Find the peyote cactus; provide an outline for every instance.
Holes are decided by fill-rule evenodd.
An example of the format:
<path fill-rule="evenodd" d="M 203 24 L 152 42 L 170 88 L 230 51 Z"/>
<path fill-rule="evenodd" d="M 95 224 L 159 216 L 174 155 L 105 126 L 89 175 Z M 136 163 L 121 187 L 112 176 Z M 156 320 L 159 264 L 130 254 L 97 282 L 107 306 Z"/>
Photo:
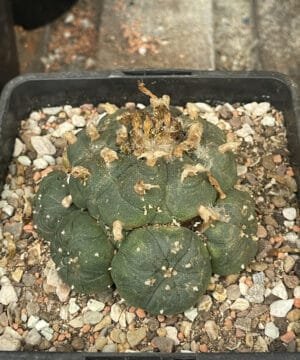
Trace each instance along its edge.
<path fill-rule="evenodd" d="M 51 254 L 63 279 L 79 291 L 86 292 L 101 291 L 115 283 L 120 294 L 131 305 L 141 307 L 153 314 L 173 314 L 183 311 L 193 305 L 206 289 L 212 272 L 225 275 L 238 272 L 251 261 L 256 252 L 256 224 L 254 204 L 249 194 L 236 190 L 237 174 L 233 150 L 238 144 L 227 141 L 223 132 L 216 126 L 199 117 L 197 113 L 190 111 L 188 116 L 170 105 L 170 98 L 165 95 L 159 99 L 141 83 L 138 88 L 150 98 L 150 106 L 143 109 L 122 109 L 104 117 L 97 125 L 91 123 L 76 135 L 67 134 L 68 147 L 65 159 L 65 171 L 55 170 L 42 180 L 35 201 L 34 221 L 39 234 L 50 243 Z"/>

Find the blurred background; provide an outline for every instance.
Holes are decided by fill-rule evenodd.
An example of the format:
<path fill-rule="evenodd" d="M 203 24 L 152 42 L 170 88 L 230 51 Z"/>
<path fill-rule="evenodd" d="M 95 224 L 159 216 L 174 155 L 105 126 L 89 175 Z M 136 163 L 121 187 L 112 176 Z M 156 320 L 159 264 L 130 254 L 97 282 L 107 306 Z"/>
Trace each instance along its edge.
<path fill-rule="evenodd" d="M 288 74 L 300 84 L 299 66 L 300 62 L 300 0 L 294 0 L 121 0 L 0 0 L 0 86 L 18 73 L 92 70 L 132 68 L 182 68 L 212 70 L 274 70 Z"/>

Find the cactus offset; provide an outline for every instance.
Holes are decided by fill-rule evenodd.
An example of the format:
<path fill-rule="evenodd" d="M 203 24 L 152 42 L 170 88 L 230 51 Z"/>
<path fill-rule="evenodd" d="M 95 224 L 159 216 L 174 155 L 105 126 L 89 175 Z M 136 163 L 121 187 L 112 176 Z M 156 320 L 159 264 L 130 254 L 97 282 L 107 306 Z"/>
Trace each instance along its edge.
<path fill-rule="evenodd" d="M 232 149 L 236 149 L 237 143 L 226 143 L 224 134 L 218 127 L 207 122 L 194 113 L 189 116 L 170 106 L 170 98 L 165 95 L 160 99 L 140 83 L 138 88 L 150 98 L 150 106 L 143 109 L 120 109 L 107 115 L 96 125 L 91 123 L 75 136 L 68 135 L 67 166 L 66 173 L 55 171 L 43 180 L 37 193 L 34 220 L 40 235 L 50 242 L 51 254 L 58 267 L 63 280 L 83 292 L 101 291 L 115 283 L 121 295 L 130 304 L 141 307 L 154 314 L 162 313 L 169 314 L 180 312 L 193 305 L 205 291 L 212 272 L 222 275 L 238 272 L 252 260 L 256 251 L 256 222 L 253 201 L 248 194 L 234 189 L 237 179 L 235 159 Z M 197 232 L 190 230 L 192 223 L 200 218 L 201 222 Z"/>

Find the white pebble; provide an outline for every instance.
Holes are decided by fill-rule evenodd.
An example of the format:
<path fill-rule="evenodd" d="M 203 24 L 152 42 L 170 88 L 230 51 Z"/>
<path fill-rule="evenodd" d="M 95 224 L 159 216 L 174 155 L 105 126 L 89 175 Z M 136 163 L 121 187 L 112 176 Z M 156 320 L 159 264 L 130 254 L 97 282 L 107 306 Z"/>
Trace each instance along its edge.
<path fill-rule="evenodd" d="M 273 339 L 275 339 L 279 337 L 279 330 L 275 325 L 273 322 L 268 322 L 265 327 L 265 335 Z"/>
<path fill-rule="evenodd" d="M 8 216 L 12 216 L 14 212 L 14 207 L 11 205 L 8 204 L 6 205 L 2 208 L 2 211 L 6 213 Z"/>
<path fill-rule="evenodd" d="M 16 292 L 14 288 L 11 284 L 9 280 L 6 276 L 3 276 L 1 279 L 1 284 L 2 286 L 0 292 L 0 303 L 4 305 L 8 305 L 10 304 L 18 301 L 18 297 Z"/>
<path fill-rule="evenodd" d="M 104 303 L 93 299 L 90 299 L 87 303 L 87 308 L 92 311 L 102 311 L 104 309 L 105 305 Z"/>
<path fill-rule="evenodd" d="M 278 281 L 272 290 L 271 293 L 281 299 L 286 300 L 288 299 L 288 296 L 287 291 L 282 281 Z"/>
<path fill-rule="evenodd" d="M 250 305 L 248 300 L 247 300 L 243 298 L 239 298 L 235 300 L 235 302 L 229 307 L 233 310 L 243 311 L 248 309 Z"/>
<path fill-rule="evenodd" d="M 269 115 L 265 115 L 262 120 L 261 123 L 264 126 L 271 127 L 275 126 L 275 118 L 273 116 Z"/>
<path fill-rule="evenodd" d="M 213 124 L 216 125 L 219 123 L 219 119 L 218 116 L 213 113 L 206 113 L 203 117 L 207 120 L 205 121 L 209 121 L 208 122 Z"/>
<path fill-rule="evenodd" d="M 72 122 L 74 126 L 79 127 L 84 127 L 86 124 L 85 119 L 84 117 L 80 115 L 74 114 L 71 119 Z"/>
<path fill-rule="evenodd" d="M 145 105 L 140 103 L 139 102 L 136 106 L 137 108 L 142 110 L 143 109 L 145 108 Z"/>
<path fill-rule="evenodd" d="M 274 302 L 270 305 L 270 315 L 277 317 L 285 317 L 287 314 L 291 309 L 293 305 L 294 300 L 293 299 L 290 299 L 286 300 L 278 300 Z"/>
<path fill-rule="evenodd" d="M 55 158 L 53 156 L 49 155 L 44 155 L 43 158 L 49 165 L 55 165 L 56 161 L 55 163 Z"/>
<path fill-rule="evenodd" d="M 42 111 L 45 113 L 43 114 L 50 115 L 55 115 L 59 113 L 59 112 L 63 110 L 62 106 L 57 106 L 59 107 L 47 107 L 42 109 Z"/>
<path fill-rule="evenodd" d="M 189 320 L 193 322 L 196 318 L 198 314 L 198 312 L 197 308 L 191 308 L 187 310 L 184 313 L 184 314 Z"/>
<path fill-rule="evenodd" d="M 34 168 L 40 170 L 44 169 L 48 167 L 48 165 L 47 161 L 42 158 L 38 158 L 33 161 Z"/>
<path fill-rule="evenodd" d="M 111 308 L 111 310 L 110 314 L 111 318 L 114 322 L 118 322 L 120 318 L 122 311 L 120 305 L 116 304 L 113 304 Z"/>
<path fill-rule="evenodd" d="M 15 141 L 14 149 L 13 153 L 13 157 L 18 157 L 25 149 L 25 144 L 18 138 L 16 138 Z"/>
<path fill-rule="evenodd" d="M 24 166 L 29 166 L 31 165 L 31 161 L 29 157 L 24 155 L 20 156 L 19 156 L 17 160 L 18 160 L 18 162 Z"/>
<path fill-rule="evenodd" d="M 296 216 L 297 216 L 297 212 L 295 208 L 291 207 L 287 208 L 284 208 L 282 212 L 284 217 L 288 220 L 291 221 L 295 220 Z"/>
<path fill-rule="evenodd" d="M 36 111 L 34 111 L 30 114 L 30 118 L 36 121 L 39 121 L 42 117 L 41 113 Z"/>
<path fill-rule="evenodd" d="M 295 223 L 296 222 L 292 221 L 285 220 L 284 222 L 284 226 L 289 229 L 292 229 Z"/>
<path fill-rule="evenodd" d="M 213 112 L 213 110 L 211 106 L 205 103 L 201 102 L 198 102 L 194 104 L 199 108 L 200 112 L 204 112 L 202 113 L 209 112 Z"/>
<path fill-rule="evenodd" d="M 37 331 L 39 331 L 47 327 L 49 327 L 49 323 L 42 319 L 38 321 L 35 325 L 36 326 L 34 326 Z"/>
<path fill-rule="evenodd" d="M 245 175 L 247 172 L 247 167 L 244 165 L 242 165 L 238 164 L 237 167 L 237 175 L 240 176 Z"/>
<path fill-rule="evenodd" d="M 299 239 L 298 235 L 294 232 L 290 232 L 284 235 L 285 240 L 290 242 L 292 243 L 296 243 Z"/>
<path fill-rule="evenodd" d="M 49 139 L 48 137 L 44 136 L 32 136 L 31 139 L 31 143 L 35 151 L 37 152 L 38 156 L 49 155 L 53 155 L 56 153 L 56 149 L 55 147 Z"/>
<path fill-rule="evenodd" d="M 76 304 L 76 300 L 75 298 L 71 298 L 69 302 L 69 312 L 70 314 L 74 314 L 81 308 Z"/>
<path fill-rule="evenodd" d="M 50 327 L 46 327 L 41 330 L 41 334 L 49 341 L 52 339 L 54 331 Z"/>
<path fill-rule="evenodd" d="M 65 123 L 60 124 L 57 128 L 52 134 L 52 136 L 57 137 L 62 137 L 65 133 L 73 130 L 74 129 L 74 125 L 73 124 L 68 122 L 63 122 Z"/>
<path fill-rule="evenodd" d="M 246 138 L 250 135 L 253 135 L 254 133 L 254 131 L 249 124 L 245 123 L 247 124 L 243 124 L 242 128 L 236 131 L 236 133 L 239 137 Z"/>
<path fill-rule="evenodd" d="M 300 298 L 300 286 L 296 286 L 294 289 L 293 294 L 295 298 Z"/>
<path fill-rule="evenodd" d="M 174 341 L 174 345 L 178 345 L 179 343 L 178 336 L 177 338 L 178 330 L 175 328 L 177 327 L 171 326 L 166 326 L 165 329 L 167 333 L 167 335 L 166 336 Z"/>
<path fill-rule="evenodd" d="M 32 315 L 31 315 L 28 320 L 27 323 L 28 328 L 34 328 L 35 326 L 38 322 L 40 320 L 39 317 Z"/>

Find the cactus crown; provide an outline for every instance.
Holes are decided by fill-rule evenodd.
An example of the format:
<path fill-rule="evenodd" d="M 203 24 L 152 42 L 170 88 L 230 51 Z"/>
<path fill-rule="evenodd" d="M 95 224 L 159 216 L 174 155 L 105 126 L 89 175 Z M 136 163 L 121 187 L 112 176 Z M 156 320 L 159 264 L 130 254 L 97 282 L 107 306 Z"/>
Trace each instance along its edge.
<path fill-rule="evenodd" d="M 152 313 L 162 313 L 170 314 L 182 311 L 193 304 L 206 289 L 212 271 L 223 275 L 237 272 L 251 260 L 256 252 L 255 233 L 256 226 L 254 206 L 250 195 L 233 189 L 237 179 L 235 160 L 232 151 L 236 144 L 226 142 L 223 132 L 217 127 L 200 118 L 197 113 L 190 111 L 188 116 L 170 105 L 170 96 L 157 97 L 140 82 L 139 89 L 150 98 L 150 106 L 143 109 L 121 109 L 105 116 L 98 124 L 91 123 L 76 135 L 67 133 L 66 138 L 69 144 L 65 158 L 66 171 L 54 171 L 42 181 L 35 202 L 36 209 L 34 218 L 39 234 L 51 243 L 52 256 L 57 265 L 64 280 L 82 292 L 99 291 L 115 283 L 120 293 L 130 304 L 144 308 Z M 191 230 L 195 218 L 200 224 L 196 232 Z"/>

